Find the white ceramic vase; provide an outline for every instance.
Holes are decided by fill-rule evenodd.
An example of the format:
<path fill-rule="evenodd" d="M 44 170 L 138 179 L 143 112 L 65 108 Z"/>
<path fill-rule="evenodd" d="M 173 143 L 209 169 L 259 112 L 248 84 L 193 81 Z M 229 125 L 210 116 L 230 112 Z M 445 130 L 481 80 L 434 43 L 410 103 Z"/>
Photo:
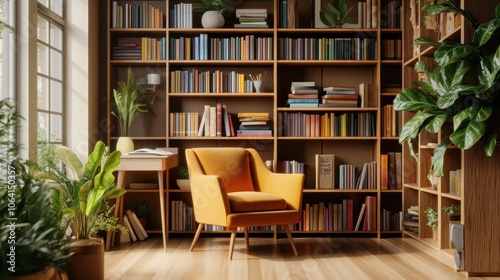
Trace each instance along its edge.
<path fill-rule="evenodd" d="M 206 28 L 220 28 L 224 26 L 225 21 L 224 16 L 217 11 L 207 11 L 202 15 L 201 22 L 203 27 Z"/>
<path fill-rule="evenodd" d="M 130 152 L 134 150 L 134 144 L 132 138 L 130 137 L 120 136 L 117 142 L 116 149 L 117 150 L 121 151 L 123 155 L 124 154 Z"/>

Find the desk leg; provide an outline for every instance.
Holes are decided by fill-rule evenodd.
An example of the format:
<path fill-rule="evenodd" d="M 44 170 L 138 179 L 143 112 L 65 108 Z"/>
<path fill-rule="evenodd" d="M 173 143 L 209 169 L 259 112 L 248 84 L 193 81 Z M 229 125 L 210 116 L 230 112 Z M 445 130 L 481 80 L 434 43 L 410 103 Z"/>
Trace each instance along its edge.
<path fill-rule="evenodd" d="M 164 194 L 165 196 L 164 181 L 164 171 L 158 171 L 159 192 L 160 203 L 161 215 L 162 228 L 163 244 L 164 250 L 166 253 L 167 249 L 167 232 L 166 217 L 165 210 L 166 212 L 165 205 L 165 199 Z"/>
<path fill-rule="evenodd" d="M 122 221 L 123 209 L 123 200 L 122 196 L 120 196 L 115 199 L 115 207 L 113 213 L 114 217 L 118 217 L 120 221 Z M 115 243 L 115 238 L 117 233 L 113 231 L 109 231 L 107 235 L 106 240 L 106 250 L 110 250 L 110 249 Z M 118 189 L 124 188 L 126 171 L 118 171 L 117 186 Z"/>

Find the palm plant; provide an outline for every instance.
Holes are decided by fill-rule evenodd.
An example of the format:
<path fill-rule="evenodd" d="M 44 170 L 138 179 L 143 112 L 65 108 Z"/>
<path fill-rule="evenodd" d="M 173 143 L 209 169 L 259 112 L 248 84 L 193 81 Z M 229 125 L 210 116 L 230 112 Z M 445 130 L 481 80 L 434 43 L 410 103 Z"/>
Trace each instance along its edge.
<path fill-rule="evenodd" d="M 115 111 L 112 112 L 112 115 L 118 118 L 120 127 L 121 136 L 128 136 L 130 127 L 139 114 L 149 111 L 149 107 L 153 102 L 156 96 L 148 94 L 142 86 L 144 83 L 143 79 L 134 80 L 134 74 L 131 68 L 128 68 L 126 81 L 117 81 L 118 89 L 113 89 L 113 94 L 115 105 Z"/>
<path fill-rule="evenodd" d="M 194 7 L 195 12 L 196 11 L 216 11 L 222 15 L 226 15 L 230 14 L 233 9 L 232 4 L 235 0 L 199 0 Z"/>
<path fill-rule="evenodd" d="M 470 12 L 463 10 L 447 0 L 443 0 L 428 7 L 427 12 L 432 15 L 451 12 L 457 13 L 464 16 L 474 29 L 473 41 L 469 44 L 464 44 L 452 42 L 436 42 L 424 37 L 417 38 L 412 44 L 417 45 L 422 44 L 435 47 L 434 60 L 437 65 L 432 72 L 426 62 L 420 61 L 415 64 L 415 71 L 425 74 L 425 79 L 414 82 L 415 87 L 405 89 L 397 95 L 394 101 L 394 109 L 417 113 L 404 125 L 399 139 L 400 143 L 407 142 L 411 153 L 416 158 L 412 143 L 416 141 L 420 132 L 424 129 L 432 133 L 437 133 L 446 122 L 452 122 L 453 131 L 448 138 L 434 148 L 431 167 L 429 173 L 439 177 L 443 176 L 444 155 L 449 146 L 454 145 L 461 149 L 469 149 L 477 143 L 482 142 L 486 156 L 492 156 L 498 137 L 498 123 L 490 119 L 499 104 L 500 98 L 500 47 L 498 43 L 498 32 L 500 28 L 500 4 L 496 6 L 493 19 L 481 24 Z"/>

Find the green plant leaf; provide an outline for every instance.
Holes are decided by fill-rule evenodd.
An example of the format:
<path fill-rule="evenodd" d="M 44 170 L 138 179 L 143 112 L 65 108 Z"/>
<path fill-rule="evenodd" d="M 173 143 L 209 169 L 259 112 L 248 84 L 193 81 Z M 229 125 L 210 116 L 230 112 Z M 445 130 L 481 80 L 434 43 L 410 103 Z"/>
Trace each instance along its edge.
<path fill-rule="evenodd" d="M 416 87 L 420 87 L 421 89 L 422 90 L 429 93 L 429 94 L 438 96 L 438 95 L 430 83 L 427 79 L 421 79 L 423 80 L 413 81 L 413 83 Z"/>
<path fill-rule="evenodd" d="M 492 86 L 498 78 L 498 74 L 500 70 L 500 46 L 498 46 L 496 50 L 492 55 L 480 58 L 480 71 L 478 71 L 478 76 L 480 83 L 488 88 Z"/>
<path fill-rule="evenodd" d="M 440 47 L 442 43 L 432 41 L 432 40 L 426 37 L 420 37 L 414 40 L 412 45 L 418 45 L 423 44 L 428 45 L 434 47 Z"/>
<path fill-rule="evenodd" d="M 437 133 L 441 127 L 444 122 L 446 121 L 447 117 L 447 115 L 445 114 L 439 114 L 441 115 L 434 116 L 426 126 L 426 130 L 432 133 Z"/>
<path fill-rule="evenodd" d="M 485 152 L 487 156 L 492 156 L 496 146 L 497 142 L 498 134 L 498 130 L 496 129 L 491 129 L 486 132 L 484 138 L 484 146 Z"/>
<path fill-rule="evenodd" d="M 450 135 L 450 139 L 458 148 L 463 149 L 468 149 L 474 145 L 484 134 L 486 130 L 486 125 L 482 122 L 474 120 L 469 119 L 465 119 L 457 129 Z"/>
<path fill-rule="evenodd" d="M 491 38 L 496 31 L 500 26 L 500 17 L 499 19 L 498 17 L 490 21 L 480 24 L 474 33 L 473 40 L 472 42 L 474 46 L 480 47 L 486 44 Z"/>
<path fill-rule="evenodd" d="M 430 74 L 429 67 L 428 69 L 427 63 L 426 65 L 424 61 L 419 61 L 415 63 L 414 70 L 418 73 L 424 73 L 428 75 Z"/>
<path fill-rule="evenodd" d="M 71 169 L 73 175 L 75 180 L 79 180 L 83 173 L 84 168 L 82 163 L 78 156 L 70 149 L 64 146 L 60 146 L 56 148 L 55 152 L 58 159 Z"/>
<path fill-rule="evenodd" d="M 399 138 L 399 142 L 402 143 L 408 140 L 415 139 L 418 135 L 420 131 L 425 125 L 426 123 L 429 119 L 430 118 L 434 117 L 434 114 L 424 112 L 420 111 L 415 114 L 412 119 L 405 123 L 403 127 Z"/>
<path fill-rule="evenodd" d="M 493 107 L 490 105 L 485 104 L 481 104 L 479 105 L 474 105 L 470 108 L 472 108 L 471 113 L 471 119 L 476 121 L 483 122 L 487 120 L 493 113 Z"/>
<path fill-rule="evenodd" d="M 462 81 L 464 76 L 470 68 L 470 64 L 465 61 L 455 63 L 436 67 L 435 69 L 429 76 L 430 83 L 432 86 L 441 97 L 453 89 L 453 87 L 458 86 Z"/>
<path fill-rule="evenodd" d="M 395 110 L 408 111 L 431 110 L 438 109 L 435 103 L 436 101 L 434 97 L 428 93 L 417 88 L 408 88 L 401 91 L 395 98 L 393 102 L 394 108 Z"/>
<path fill-rule="evenodd" d="M 461 61 L 477 53 L 478 53 L 478 49 L 473 46 L 456 43 L 443 42 L 443 44 L 438 48 L 434 54 L 434 59 L 436 63 L 441 66 Z"/>
<path fill-rule="evenodd" d="M 429 6 L 426 10 L 428 14 L 435 15 L 442 13 L 452 12 L 455 13 L 460 12 L 460 8 L 459 10 L 456 6 L 448 5 L 436 4 Z"/>
<path fill-rule="evenodd" d="M 433 174 L 431 173 L 434 172 L 434 175 L 438 177 L 442 177 L 444 175 L 443 171 L 444 161 L 444 156 L 448 147 L 453 143 L 449 142 L 445 142 L 438 144 L 434 149 L 431 167 L 429 174 Z"/>

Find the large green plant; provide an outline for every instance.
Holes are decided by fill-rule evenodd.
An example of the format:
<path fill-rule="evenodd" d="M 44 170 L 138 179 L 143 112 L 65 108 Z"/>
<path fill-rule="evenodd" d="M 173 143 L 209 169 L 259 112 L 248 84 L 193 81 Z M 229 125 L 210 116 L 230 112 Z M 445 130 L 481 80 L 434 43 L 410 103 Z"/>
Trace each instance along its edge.
<path fill-rule="evenodd" d="M 120 127 L 121 136 L 128 136 L 130 127 L 139 114 L 149 111 L 149 106 L 153 103 L 155 96 L 146 91 L 142 86 L 144 83 L 143 79 L 134 80 L 134 74 L 131 68 L 128 68 L 126 81 L 117 81 L 118 89 L 113 89 L 113 96 L 115 105 L 115 109 L 112 113 L 112 115 L 118 118 Z"/>
<path fill-rule="evenodd" d="M 61 214 L 51 207 L 51 192 L 44 181 L 36 180 L 30 172 L 28 163 L 19 157 L 19 146 L 15 140 L 14 133 L 18 126 L 21 116 L 16 112 L 14 103 L 7 99 L 2 99 L 0 103 L 0 150 L 2 155 L 0 160 L 0 260 L 2 267 L 0 274 L 0 279 L 7 279 L 13 276 L 20 276 L 40 272 L 50 267 L 65 269 L 70 251 L 69 244 L 62 241 L 64 234 L 60 227 Z"/>
<path fill-rule="evenodd" d="M 427 8 L 427 12 L 433 15 L 441 13 L 453 12 L 464 16 L 474 29 L 473 41 L 469 44 L 464 44 L 453 42 L 435 42 L 422 36 L 413 41 L 414 45 L 424 44 L 435 47 L 434 60 L 437 65 L 432 72 L 429 66 L 422 61 L 416 62 L 415 71 L 425 74 L 426 78 L 422 80 L 414 82 L 415 87 L 405 89 L 397 95 L 394 101 L 394 110 L 417 112 L 404 126 L 399 139 L 400 143 L 408 142 L 411 154 L 416 157 L 413 148 L 412 143 L 417 140 L 420 132 L 424 129 L 432 133 L 437 133 L 446 122 L 452 122 L 453 131 L 449 137 L 435 147 L 431 166 L 429 174 L 433 173 L 438 177 L 443 176 L 444 155 L 449 146 L 454 145 L 461 149 L 469 149 L 480 141 L 483 145 L 486 155 L 492 156 L 497 141 L 499 124 L 489 120 L 499 106 L 500 88 L 500 47 L 498 43 L 498 33 L 500 26 L 500 4 L 496 6 L 493 19 L 487 22 L 481 23 L 469 12 L 461 9 L 449 1 L 440 1 L 439 4 L 432 5 Z"/>
<path fill-rule="evenodd" d="M 110 210 L 104 208 L 108 200 L 121 196 L 125 193 L 125 189 L 118 189 L 114 183 L 115 179 L 113 173 L 119 165 L 121 153 L 120 151 L 114 151 L 108 154 L 109 150 L 102 141 L 98 141 L 94 147 L 93 151 L 89 156 L 85 166 L 80 160 L 74 151 L 64 146 L 56 148 L 56 155 L 59 160 L 67 166 L 72 175 L 67 177 L 65 173 L 55 168 L 49 171 L 44 171 L 37 173 L 36 177 L 47 179 L 56 182 L 56 189 L 58 192 L 60 204 L 63 212 L 69 215 L 69 224 L 76 239 L 87 239 L 92 237 L 96 234 L 98 230 L 112 230 L 121 228 L 117 225 L 117 220 L 113 217 L 109 216 Z M 108 224 L 109 228 L 102 228 L 103 223 L 102 218 L 109 217 Z"/>
<path fill-rule="evenodd" d="M 348 16 L 351 11 L 354 7 L 348 7 L 345 0 L 333 0 L 332 3 L 326 4 L 326 8 L 319 12 L 320 20 L 326 25 L 330 27 L 340 27 L 344 24 L 352 22 L 352 17 Z"/>

